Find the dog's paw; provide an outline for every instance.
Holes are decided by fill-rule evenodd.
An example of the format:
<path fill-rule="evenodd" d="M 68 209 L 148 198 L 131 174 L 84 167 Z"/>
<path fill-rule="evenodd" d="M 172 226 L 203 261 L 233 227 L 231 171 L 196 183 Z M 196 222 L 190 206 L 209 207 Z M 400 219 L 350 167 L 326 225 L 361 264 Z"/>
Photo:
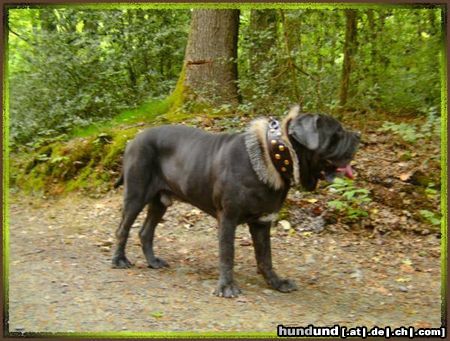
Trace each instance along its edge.
<path fill-rule="evenodd" d="M 285 293 L 294 291 L 298 290 L 297 286 L 292 280 L 288 279 L 284 279 L 277 281 L 272 287 L 277 290 Z"/>
<path fill-rule="evenodd" d="M 233 283 L 227 284 L 223 284 L 219 282 L 218 287 L 214 290 L 213 294 L 217 296 L 222 297 L 231 298 L 238 297 L 241 292 L 241 291 L 237 285 L 232 282 Z"/>
<path fill-rule="evenodd" d="M 123 269 L 130 268 L 134 265 L 124 256 L 114 256 L 112 260 L 112 268 Z"/>
<path fill-rule="evenodd" d="M 148 261 L 148 267 L 150 268 L 157 269 L 165 267 L 169 267 L 169 264 L 164 260 L 160 258 L 156 257 L 150 261 Z"/>

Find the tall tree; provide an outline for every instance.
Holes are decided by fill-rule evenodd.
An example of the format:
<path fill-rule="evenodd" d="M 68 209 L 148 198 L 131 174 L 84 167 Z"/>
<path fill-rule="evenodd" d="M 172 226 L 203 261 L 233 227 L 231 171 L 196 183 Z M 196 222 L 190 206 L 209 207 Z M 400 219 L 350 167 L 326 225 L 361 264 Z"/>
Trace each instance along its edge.
<path fill-rule="evenodd" d="M 221 10 L 197 9 L 192 12 L 191 25 L 185 57 L 185 76 L 184 83 L 188 96 L 197 101 L 206 101 L 212 104 L 238 104 L 237 73 L 237 48 L 239 21 L 239 10 Z"/>
<path fill-rule="evenodd" d="M 357 46 L 357 14 L 356 10 L 350 9 L 345 10 L 346 23 L 346 27 L 344 47 L 344 58 L 343 63 L 341 83 L 340 90 L 340 105 L 345 106 L 348 98 L 350 78 L 351 72 L 354 67 L 354 60 L 356 52 Z"/>
<path fill-rule="evenodd" d="M 250 19 L 250 28 L 251 32 L 256 33 L 254 38 L 250 47 L 250 69 L 251 73 L 256 74 L 260 71 L 261 66 L 267 59 L 267 53 L 277 42 L 277 12 L 273 9 L 266 9 L 262 10 L 251 10 Z"/>
<path fill-rule="evenodd" d="M 282 23 L 283 24 L 284 40 L 285 49 L 287 57 L 287 67 L 291 76 L 292 82 L 292 94 L 295 99 L 297 103 L 303 105 L 303 101 L 300 94 L 298 87 L 297 74 L 297 70 L 295 66 L 295 62 L 294 57 L 292 51 L 293 50 L 292 45 L 292 38 L 290 38 L 290 26 L 286 18 L 284 10 L 280 10 L 280 14 Z"/>

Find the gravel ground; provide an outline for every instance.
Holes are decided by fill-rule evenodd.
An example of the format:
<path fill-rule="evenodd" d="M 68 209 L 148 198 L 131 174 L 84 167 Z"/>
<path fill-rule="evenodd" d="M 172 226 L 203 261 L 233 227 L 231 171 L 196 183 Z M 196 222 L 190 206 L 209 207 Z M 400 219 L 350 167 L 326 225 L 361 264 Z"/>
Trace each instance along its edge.
<path fill-rule="evenodd" d="M 286 294 L 270 290 L 257 272 L 249 233 L 244 226 L 239 226 L 236 241 L 235 277 L 243 292 L 237 299 L 218 298 L 212 295 L 218 276 L 218 256 L 215 220 L 186 204 L 177 203 L 166 213 L 164 222 L 157 229 L 155 252 L 171 264 L 171 268 L 155 270 L 147 268 L 139 244 L 136 227 L 132 229 L 127 249 L 129 258 L 136 265 L 128 270 L 112 269 L 110 265 L 114 232 L 119 222 L 121 202 L 120 192 L 111 192 L 100 198 L 87 198 L 79 194 L 56 199 L 43 199 L 12 193 L 10 206 L 9 309 L 9 330 L 21 332 L 188 331 L 220 331 L 275 332 L 278 324 L 298 326 L 316 325 L 321 326 L 338 324 L 348 326 L 393 326 L 440 327 L 440 240 L 436 235 L 394 234 L 375 236 L 365 231 L 348 231 L 327 226 L 321 233 L 307 232 L 287 233 L 281 225 L 274 227 L 272 239 L 274 264 L 280 275 L 294 279 L 300 290 Z"/>

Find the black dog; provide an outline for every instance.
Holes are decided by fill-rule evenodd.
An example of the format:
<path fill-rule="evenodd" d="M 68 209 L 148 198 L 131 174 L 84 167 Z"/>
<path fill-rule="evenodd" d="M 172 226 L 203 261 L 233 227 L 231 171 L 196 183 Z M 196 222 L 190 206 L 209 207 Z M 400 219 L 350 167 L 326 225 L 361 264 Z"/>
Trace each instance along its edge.
<path fill-rule="evenodd" d="M 292 108 L 281 124 L 274 120 L 260 119 L 253 121 L 246 133 L 234 134 L 213 134 L 185 126 L 164 126 L 148 129 L 139 134 L 126 148 L 123 164 L 123 174 L 114 187 L 124 183 L 124 204 L 122 221 L 116 232 L 118 243 L 112 262 L 114 267 L 127 268 L 132 265 L 125 255 L 125 247 L 130 228 L 139 213 L 148 203 L 148 213 L 144 224 L 139 233 L 143 251 L 150 268 L 160 268 L 168 265 L 164 260 L 155 256 L 153 250 L 154 229 L 175 198 L 188 202 L 218 219 L 220 275 L 215 295 L 234 298 L 240 291 L 233 279 L 234 245 L 235 231 L 238 224 L 248 223 L 252 237 L 258 269 L 272 288 L 284 292 L 296 291 L 296 286 L 290 279 L 280 279 L 272 267 L 270 239 L 270 226 L 285 199 L 291 183 L 300 183 L 305 190 L 314 190 L 320 177 L 333 178 L 339 171 L 351 178 L 352 174 L 349 164 L 357 148 L 360 135 L 343 129 L 340 123 L 332 117 L 315 114 L 299 114 L 299 106 Z"/>

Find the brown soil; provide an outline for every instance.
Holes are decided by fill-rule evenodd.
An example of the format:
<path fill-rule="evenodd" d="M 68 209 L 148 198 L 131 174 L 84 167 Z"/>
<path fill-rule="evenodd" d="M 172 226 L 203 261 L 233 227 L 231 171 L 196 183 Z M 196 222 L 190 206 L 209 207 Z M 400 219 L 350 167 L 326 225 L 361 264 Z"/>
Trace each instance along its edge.
<path fill-rule="evenodd" d="M 300 290 L 287 294 L 270 290 L 256 270 L 250 238 L 245 226 L 239 226 L 236 241 L 235 277 L 243 292 L 237 299 L 218 298 L 212 295 L 218 276 L 218 257 L 215 220 L 186 204 L 177 203 L 169 209 L 161 226 L 157 228 L 156 253 L 170 263 L 171 268 L 156 270 L 147 268 L 139 244 L 136 227 L 132 231 L 127 249 L 129 258 L 136 266 L 126 270 L 110 268 L 114 231 L 119 222 L 121 202 L 120 193 L 111 192 L 99 198 L 90 198 L 79 194 L 55 199 L 38 199 L 16 193 L 11 194 L 10 212 L 9 301 L 9 330 L 13 332 L 162 331 L 256 331 L 275 332 L 277 324 L 300 326 L 311 324 L 321 326 L 338 324 L 348 326 L 395 326 L 440 327 L 440 239 L 437 233 L 422 235 L 409 232 L 375 233 L 366 227 L 347 227 L 343 229 L 341 224 L 329 225 L 321 232 L 287 230 L 281 225 L 274 226 L 272 239 L 274 264 L 280 275 L 294 279 Z M 296 214 L 296 222 L 303 220 Z"/>

